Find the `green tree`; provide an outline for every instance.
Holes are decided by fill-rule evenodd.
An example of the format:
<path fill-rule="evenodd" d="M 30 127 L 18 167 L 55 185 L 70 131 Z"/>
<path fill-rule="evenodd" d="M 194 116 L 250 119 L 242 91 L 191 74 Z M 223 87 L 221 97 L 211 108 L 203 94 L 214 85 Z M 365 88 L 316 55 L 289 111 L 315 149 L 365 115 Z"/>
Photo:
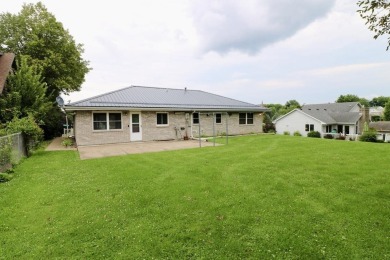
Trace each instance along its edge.
<path fill-rule="evenodd" d="M 385 121 L 390 121 L 390 101 L 388 102 L 387 102 L 384 108 L 384 113 L 383 117 Z"/>
<path fill-rule="evenodd" d="M 46 84 L 43 80 L 41 75 L 39 72 L 37 67 L 33 65 L 28 65 L 26 56 L 19 56 L 16 62 L 17 69 L 9 75 L 3 95 L 0 101 L 0 122 L 5 123 L 12 120 L 14 118 L 21 118 L 30 115 L 38 122 L 44 122 L 47 118 L 48 113 L 53 107 L 53 103 L 46 95 Z"/>
<path fill-rule="evenodd" d="M 286 114 L 295 109 L 300 108 L 301 108 L 301 106 L 298 101 L 294 100 L 290 100 L 286 102 L 286 103 L 278 112 L 282 115 Z"/>
<path fill-rule="evenodd" d="M 293 108 L 291 109 L 299 108 L 301 107 L 298 101 L 294 100 L 290 100 L 286 102 L 285 107 L 286 109 L 290 109 Z"/>
<path fill-rule="evenodd" d="M 279 104 L 268 104 L 264 106 L 270 110 L 266 112 L 265 113 L 267 120 L 271 122 L 277 118 L 281 115 L 280 111 L 283 107 L 283 105 Z"/>
<path fill-rule="evenodd" d="M 344 95 L 340 95 L 336 101 L 336 103 L 353 102 L 358 102 L 363 105 L 367 107 L 369 107 L 369 101 L 367 99 L 358 97 L 359 96 L 351 94 L 348 94 Z"/>
<path fill-rule="evenodd" d="M 82 58 L 83 50 L 82 44 L 77 44 L 73 38 L 60 22 L 56 20 L 55 16 L 48 12 L 44 5 L 40 1 L 36 4 L 27 4 L 23 5 L 22 9 L 18 14 L 4 13 L 0 14 L 0 51 L 5 52 L 12 52 L 17 55 L 27 55 L 30 63 L 34 64 L 40 68 L 44 79 L 47 85 L 47 93 L 53 96 L 53 101 L 61 92 L 66 93 L 74 91 L 79 91 L 87 73 L 90 69 L 87 61 Z"/>
<path fill-rule="evenodd" d="M 272 122 L 279 117 L 297 108 L 300 108 L 301 106 L 298 101 L 294 100 L 288 100 L 285 105 L 277 104 L 268 104 L 264 106 L 270 110 L 265 112 L 265 115 L 263 120 L 264 126 L 263 130 L 266 132 L 275 131 L 275 127 L 273 123 Z"/>
<path fill-rule="evenodd" d="M 369 101 L 371 107 L 379 106 L 384 107 L 389 100 L 390 102 L 390 97 L 381 96 L 373 98 L 370 102 Z"/>
<path fill-rule="evenodd" d="M 360 9 L 357 11 L 364 20 L 366 20 L 366 24 L 368 25 L 369 30 L 374 31 L 374 39 L 376 39 L 382 35 L 390 35 L 390 2 L 387 0 L 362 0 L 357 2 Z M 386 50 L 389 50 L 390 46 L 390 37 L 388 37 L 388 45 Z"/>

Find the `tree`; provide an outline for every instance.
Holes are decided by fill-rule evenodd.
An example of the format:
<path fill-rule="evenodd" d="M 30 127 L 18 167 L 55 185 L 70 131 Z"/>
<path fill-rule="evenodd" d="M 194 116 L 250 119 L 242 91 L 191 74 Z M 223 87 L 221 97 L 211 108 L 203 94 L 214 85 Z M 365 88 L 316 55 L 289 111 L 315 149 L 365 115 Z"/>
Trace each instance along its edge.
<path fill-rule="evenodd" d="M 88 66 L 89 62 L 84 60 L 81 56 L 84 52 L 82 44 L 77 44 L 67 30 L 64 29 L 62 24 L 56 20 L 55 16 L 48 12 L 42 3 L 38 2 L 37 4 L 27 4 L 23 5 L 22 9 L 18 14 L 4 13 L 0 14 L 0 52 L 12 52 L 17 55 L 27 55 L 29 63 L 38 66 L 47 85 L 47 93 L 53 97 L 53 101 L 61 92 L 66 93 L 74 91 L 79 91 L 87 73 L 90 69 Z"/>
<path fill-rule="evenodd" d="M 388 102 L 387 102 L 384 108 L 384 114 L 383 116 L 385 121 L 390 121 L 390 101 Z"/>
<path fill-rule="evenodd" d="M 281 116 L 297 108 L 301 107 L 298 101 L 294 100 L 288 100 L 284 106 L 280 104 L 268 104 L 264 106 L 270 110 L 265 112 L 265 115 L 263 120 L 264 126 L 264 132 L 275 131 L 275 127 L 272 121 Z"/>
<path fill-rule="evenodd" d="M 279 113 L 282 115 L 286 114 L 293 110 L 297 108 L 301 108 L 301 106 L 298 101 L 294 100 L 290 100 L 288 101 L 287 101 L 285 105 L 279 110 Z"/>
<path fill-rule="evenodd" d="M 340 95 L 336 101 L 336 103 L 353 102 L 358 102 L 363 105 L 367 107 L 369 107 L 369 101 L 367 99 L 358 97 L 359 96 L 351 94 L 348 94 L 344 95 Z"/>
<path fill-rule="evenodd" d="M 373 98 L 370 102 L 369 101 L 371 107 L 382 106 L 380 107 L 385 107 L 386 104 L 389 100 L 390 102 L 390 97 L 381 96 Z"/>
<path fill-rule="evenodd" d="M 36 66 L 27 64 L 27 56 L 19 56 L 16 62 L 17 70 L 11 73 L 7 79 L 6 86 L 2 97 L 0 100 L 0 122 L 3 123 L 10 121 L 14 118 L 21 118 L 30 115 L 38 122 L 44 122 L 48 113 L 53 106 L 53 104 L 46 95 L 46 84 L 43 80 Z"/>
<path fill-rule="evenodd" d="M 387 0 L 361 0 L 363 1 L 358 1 L 357 5 L 362 8 L 357 11 L 364 20 L 366 20 L 366 24 L 368 25 L 369 30 L 374 31 L 374 39 L 376 39 L 382 35 L 390 35 L 390 2 Z M 386 49 L 387 51 L 390 47 L 390 37 L 388 37 L 388 45 Z"/>
<path fill-rule="evenodd" d="M 298 101 L 294 100 L 290 100 L 286 102 L 285 107 L 286 109 L 290 109 L 293 108 L 291 109 L 299 108 L 301 107 Z"/>

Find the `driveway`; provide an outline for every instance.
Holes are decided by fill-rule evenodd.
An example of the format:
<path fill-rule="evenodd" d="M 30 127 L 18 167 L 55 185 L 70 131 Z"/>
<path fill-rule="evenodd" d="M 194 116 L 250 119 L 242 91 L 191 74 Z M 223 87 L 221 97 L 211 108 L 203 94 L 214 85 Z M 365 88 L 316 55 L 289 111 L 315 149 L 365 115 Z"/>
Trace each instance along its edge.
<path fill-rule="evenodd" d="M 88 159 L 122 155 L 142 153 L 175 150 L 194 148 L 199 148 L 199 140 L 188 140 L 186 141 L 161 141 L 139 142 L 126 143 L 114 144 L 96 145 L 90 146 L 78 146 L 79 155 L 81 160 Z M 213 146 L 213 142 L 208 142 L 202 141 L 201 144 L 202 147 L 209 146 Z M 217 146 L 218 144 L 214 144 Z"/>

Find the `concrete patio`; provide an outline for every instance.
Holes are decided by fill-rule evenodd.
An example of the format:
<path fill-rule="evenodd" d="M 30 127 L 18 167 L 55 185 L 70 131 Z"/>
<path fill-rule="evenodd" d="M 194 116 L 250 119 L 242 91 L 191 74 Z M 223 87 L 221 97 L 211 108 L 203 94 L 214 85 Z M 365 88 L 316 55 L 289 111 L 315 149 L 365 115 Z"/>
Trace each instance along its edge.
<path fill-rule="evenodd" d="M 86 146 L 78 146 L 77 149 L 82 160 L 89 159 L 106 157 L 124 155 L 129 154 L 133 154 L 164 151 L 186 149 L 195 148 L 199 148 L 199 140 L 187 140 L 185 141 L 161 141 L 139 142 L 124 143 L 114 144 L 96 145 Z M 55 138 L 52 142 L 46 149 L 47 151 L 62 150 L 72 150 L 75 148 L 66 148 L 61 145 L 61 138 Z M 203 147 L 210 146 L 214 146 L 213 142 L 201 141 L 201 146 Z M 217 146 L 218 144 L 214 144 Z"/>

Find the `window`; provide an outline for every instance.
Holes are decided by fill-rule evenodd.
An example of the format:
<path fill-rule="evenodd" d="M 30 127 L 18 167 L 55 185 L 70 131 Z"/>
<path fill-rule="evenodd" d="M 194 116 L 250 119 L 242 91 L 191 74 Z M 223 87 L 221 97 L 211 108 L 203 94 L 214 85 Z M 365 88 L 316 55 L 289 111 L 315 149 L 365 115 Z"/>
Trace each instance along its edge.
<path fill-rule="evenodd" d="M 93 113 L 93 130 L 105 130 L 122 129 L 122 118 L 121 113 Z"/>
<path fill-rule="evenodd" d="M 199 113 L 194 113 L 192 114 L 193 120 L 193 124 L 199 124 Z"/>
<path fill-rule="evenodd" d="M 109 129 L 120 129 L 122 128 L 121 119 L 121 113 L 108 113 L 109 117 Z"/>
<path fill-rule="evenodd" d="M 314 124 L 306 124 L 305 127 L 305 131 L 308 131 L 306 132 L 310 131 L 314 131 Z"/>
<path fill-rule="evenodd" d="M 221 124 L 222 122 L 222 114 L 220 113 L 216 113 L 215 116 L 215 123 L 217 124 Z"/>
<path fill-rule="evenodd" d="M 327 133 L 331 133 L 332 131 L 332 125 L 327 125 L 326 127 L 326 131 Z"/>
<path fill-rule="evenodd" d="M 253 113 L 239 113 L 239 124 L 240 124 L 243 125 L 241 124 L 249 125 L 253 124 L 254 120 Z"/>
<path fill-rule="evenodd" d="M 157 113 L 157 125 L 168 125 L 168 113 Z"/>

